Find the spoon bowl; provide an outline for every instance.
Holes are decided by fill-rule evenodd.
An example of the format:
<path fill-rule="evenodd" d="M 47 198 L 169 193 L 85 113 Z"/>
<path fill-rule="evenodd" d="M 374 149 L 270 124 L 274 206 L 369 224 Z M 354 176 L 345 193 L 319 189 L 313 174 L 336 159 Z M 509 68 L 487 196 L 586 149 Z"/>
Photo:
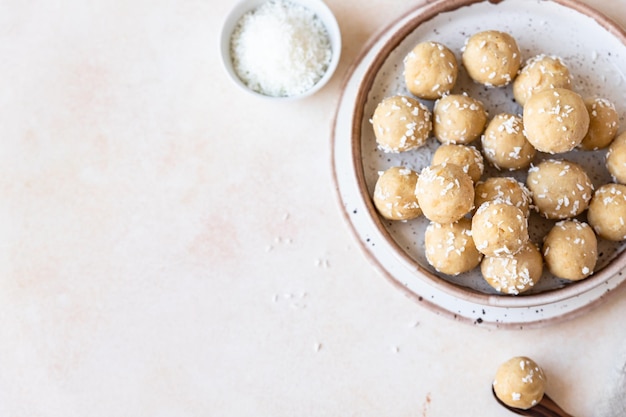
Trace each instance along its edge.
<path fill-rule="evenodd" d="M 512 412 L 520 415 L 532 417 L 573 417 L 572 415 L 566 412 L 545 393 L 543 397 L 539 403 L 528 409 L 515 408 L 508 405 L 501 401 L 497 396 L 492 385 L 492 392 L 494 397 L 500 405 L 501 405 Z"/>

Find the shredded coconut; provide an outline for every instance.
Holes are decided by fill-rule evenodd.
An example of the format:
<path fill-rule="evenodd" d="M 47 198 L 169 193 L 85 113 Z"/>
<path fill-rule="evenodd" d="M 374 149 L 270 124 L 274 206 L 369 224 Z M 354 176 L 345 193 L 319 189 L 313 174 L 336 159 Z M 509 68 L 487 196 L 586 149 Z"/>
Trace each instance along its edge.
<path fill-rule="evenodd" d="M 303 93 L 312 88 L 323 76 L 327 69 L 331 59 L 332 51 L 328 33 L 323 23 L 313 12 L 305 7 L 286 0 L 270 0 L 254 10 L 244 14 L 238 23 L 231 39 L 231 54 L 235 71 L 242 81 L 253 90 L 269 96 L 290 96 Z"/>

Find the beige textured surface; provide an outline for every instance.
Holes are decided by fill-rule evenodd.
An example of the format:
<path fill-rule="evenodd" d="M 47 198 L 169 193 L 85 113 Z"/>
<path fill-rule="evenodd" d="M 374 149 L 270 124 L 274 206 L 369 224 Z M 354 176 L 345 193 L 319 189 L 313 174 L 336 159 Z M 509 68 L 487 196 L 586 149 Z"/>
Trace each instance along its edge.
<path fill-rule="evenodd" d="M 596 404 L 611 406 L 625 359 L 626 287 L 611 293 L 603 305 L 580 318 L 543 329 L 515 331 L 485 330 L 438 316 L 404 296 L 372 269 L 349 234 L 337 204 L 330 176 L 330 121 L 344 74 L 367 38 L 416 3 L 400 1 L 328 1 L 344 33 L 344 54 L 335 79 L 317 95 L 298 103 L 268 103 L 247 95 L 231 84 L 220 67 L 217 44 L 220 24 L 233 2 L 187 0 L 90 1 L 62 0 L 58 2 L 1 2 L 0 48 L 3 52 L 0 124 L 0 228 L 3 238 L 0 243 L 0 416 L 317 416 L 502 416 L 506 412 L 491 398 L 490 384 L 499 363 L 520 353 L 535 358 L 549 375 L 548 394 L 576 415 L 593 415 Z M 593 5 L 626 24 L 626 2 L 605 0 Z"/>

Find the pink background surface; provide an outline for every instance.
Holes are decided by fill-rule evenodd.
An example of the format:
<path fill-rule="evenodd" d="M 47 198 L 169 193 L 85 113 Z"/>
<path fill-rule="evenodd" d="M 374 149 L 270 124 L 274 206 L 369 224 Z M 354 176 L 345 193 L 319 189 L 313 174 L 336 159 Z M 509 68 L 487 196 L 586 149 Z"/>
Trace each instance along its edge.
<path fill-rule="evenodd" d="M 479 329 L 435 314 L 405 297 L 372 268 L 347 230 L 332 186 L 330 158 L 330 123 L 345 73 L 367 39 L 419 1 L 326 1 L 338 19 L 344 39 L 342 61 L 330 84 L 310 98 L 294 103 L 269 103 L 245 94 L 229 81 L 219 62 L 218 40 L 220 27 L 233 2 L 185 0 L 83 1 L 0 2 L 0 80 L 0 234 L 0 416 L 419 416 L 506 415 L 491 397 L 490 384 L 498 364 L 519 353 L 535 358 L 548 373 L 550 395 L 575 415 L 601 416 L 620 385 L 619 372 L 626 360 L 626 288 L 617 289 L 602 305 L 580 318 L 541 329 L 517 331 Z M 626 26 L 626 1 L 586 1 Z"/>

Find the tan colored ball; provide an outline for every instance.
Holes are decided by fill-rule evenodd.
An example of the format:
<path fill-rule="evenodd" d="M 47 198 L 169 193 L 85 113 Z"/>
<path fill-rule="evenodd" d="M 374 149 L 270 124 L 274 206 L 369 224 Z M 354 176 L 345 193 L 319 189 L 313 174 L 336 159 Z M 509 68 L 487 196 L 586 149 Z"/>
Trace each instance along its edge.
<path fill-rule="evenodd" d="M 425 253 L 428 263 L 438 271 L 450 275 L 457 275 L 471 270 L 478 266 L 483 256 L 476 248 L 471 233 L 471 220 L 464 217 L 454 223 L 448 224 L 442 224 L 431 222 L 426 229 L 425 236 Z"/>
<path fill-rule="evenodd" d="M 597 241 L 595 233 L 588 224 L 577 220 L 564 220 L 555 224 L 545 237 L 543 247 L 543 254 L 545 262 L 549 270 L 554 276 L 565 279 L 576 281 L 584 279 L 593 274 L 597 259 Z"/>
<path fill-rule="evenodd" d="M 393 153 L 403 152 L 418 148 L 425 144 L 432 129 L 431 114 L 428 108 L 419 101 L 409 97 L 399 96 L 384 98 L 376 107 L 372 120 L 374 132 L 377 144 L 384 152 Z"/>
<path fill-rule="evenodd" d="M 527 187 L 531 192 L 534 205 L 538 212 L 544 217 L 550 219 L 566 219 L 575 217 L 586 210 L 593 193 L 593 184 L 582 166 L 566 160 L 546 160 L 528 170 L 527 181 Z"/>
<path fill-rule="evenodd" d="M 490 177 L 484 181 L 477 183 L 475 187 L 475 194 L 474 207 L 478 208 L 484 203 L 488 201 L 500 200 L 513 205 L 521 210 L 525 217 L 529 217 L 531 198 L 530 192 L 522 183 L 511 177 Z"/>
<path fill-rule="evenodd" d="M 498 398 L 504 403 L 512 407 L 522 409 L 528 409 L 539 403 L 543 398 L 545 392 L 546 378 L 545 374 L 541 367 L 534 361 L 528 357 L 518 356 L 510 359 L 500 366 L 497 371 L 493 383 L 493 388 Z"/>
<path fill-rule="evenodd" d="M 475 147 L 471 146 L 451 144 L 444 144 L 437 148 L 432 158 L 431 165 L 437 165 L 443 163 L 451 163 L 460 166 L 464 172 L 468 174 L 474 183 L 480 179 L 484 171 L 484 164 L 482 155 Z"/>
<path fill-rule="evenodd" d="M 405 81 L 408 90 L 414 95 L 420 98 L 432 100 L 439 98 L 451 91 L 456 82 L 458 74 L 458 68 L 457 61 L 453 52 L 443 44 L 431 41 L 418 43 L 414 48 L 403 60 Z"/>
<path fill-rule="evenodd" d="M 482 103 L 478 100 L 472 98 L 465 94 L 452 94 L 447 95 L 436 101 L 433 111 L 434 120 L 433 127 L 433 134 L 442 144 L 468 144 L 481 136 L 487 121 L 487 114 Z"/>
<path fill-rule="evenodd" d="M 403 167 L 392 167 L 383 172 L 379 177 L 375 185 L 373 200 L 378 211 L 384 218 L 392 220 L 410 220 L 419 217 L 422 213 L 415 195 L 415 188 L 418 178 L 418 173 L 410 169 Z"/>
<path fill-rule="evenodd" d="M 529 239 L 527 219 L 520 209 L 507 202 L 499 200 L 484 202 L 477 210 L 472 219 L 472 233 L 477 249 L 486 256 L 496 256 L 513 255 L 520 251 Z"/>
<path fill-rule="evenodd" d="M 589 115 L 582 97 L 578 94 L 570 90 L 561 88 L 543 90 L 534 94 L 527 100 L 523 110 L 523 122 L 527 139 L 537 150 L 552 154 L 570 151 L 579 145 L 587 133 L 589 125 Z"/>
<path fill-rule="evenodd" d="M 580 148 L 584 150 L 594 150 L 606 148 L 612 141 L 615 137 L 619 128 L 619 116 L 614 104 L 608 100 L 603 98 L 594 98 L 585 100 L 585 104 L 590 118 L 589 128 L 587 133 L 580 144 Z"/>
<path fill-rule="evenodd" d="M 521 65 L 521 53 L 516 41 L 510 34 L 500 31 L 490 30 L 477 33 L 467 39 L 462 52 L 462 61 L 468 73 L 473 80 L 481 84 L 498 87 L 509 84 L 516 76 Z"/>
<path fill-rule="evenodd" d="M 626 185 L 626 132 L 623 132 L 616 137 L 610 145 L 606 155 L 606 166 L 615 181 Z"/>
<path fill-rule="evenodd" d="M 554 56 L 550 56 L 541 54 L 528 59 L 513 83 L 513 92 L 515 100 L 522 106 L 524 106 L 529 97 L 538 92 L 546 89 L 555 88 L 562 88 L 571 89 L 572 77 L 568 68 L 561 58 Z"/>
<path fill-rule="evenodd" d="M 474 196 L 474 189 L 472 179 L 458 165 L 445 163 L 424 168 L 421 172 L 414 191 L 424 215 L 430 220 L 441 224 L 454 223 L 472 210 Z"/>
<path fill-rule="evenodd" d="M 626 185 L 618 184 L 606 184 L 597 189 L 590 203 L 587 215 L 587 220 L 598 236 L 611 241 L 620 241 L 626 239 Z"/>
<path fill-rule="evenodd" d="M 499 169 L 516 170 L 528 167 L 534 158 L 536 153 L 535 149 L 526 138 L 524 132 L 523 122 L 521 117 L 506 113 L 502 113 L 495 116 L 488 124 L 481 138 L 482 148 L 486 159 L 494 166 Z"/>
<path fill-rule="evenodd" d="M 486 256 L 481 263 L 481 271 L 484 278 L 490 286 L 498 291 L 506 294 L 515 295 L 525 292 L 533 287 L 540 280 L 543 270 L 543 260 L 541 254 L 535 244 L 528 241 L 517 254 L 497 257 Z"/>

